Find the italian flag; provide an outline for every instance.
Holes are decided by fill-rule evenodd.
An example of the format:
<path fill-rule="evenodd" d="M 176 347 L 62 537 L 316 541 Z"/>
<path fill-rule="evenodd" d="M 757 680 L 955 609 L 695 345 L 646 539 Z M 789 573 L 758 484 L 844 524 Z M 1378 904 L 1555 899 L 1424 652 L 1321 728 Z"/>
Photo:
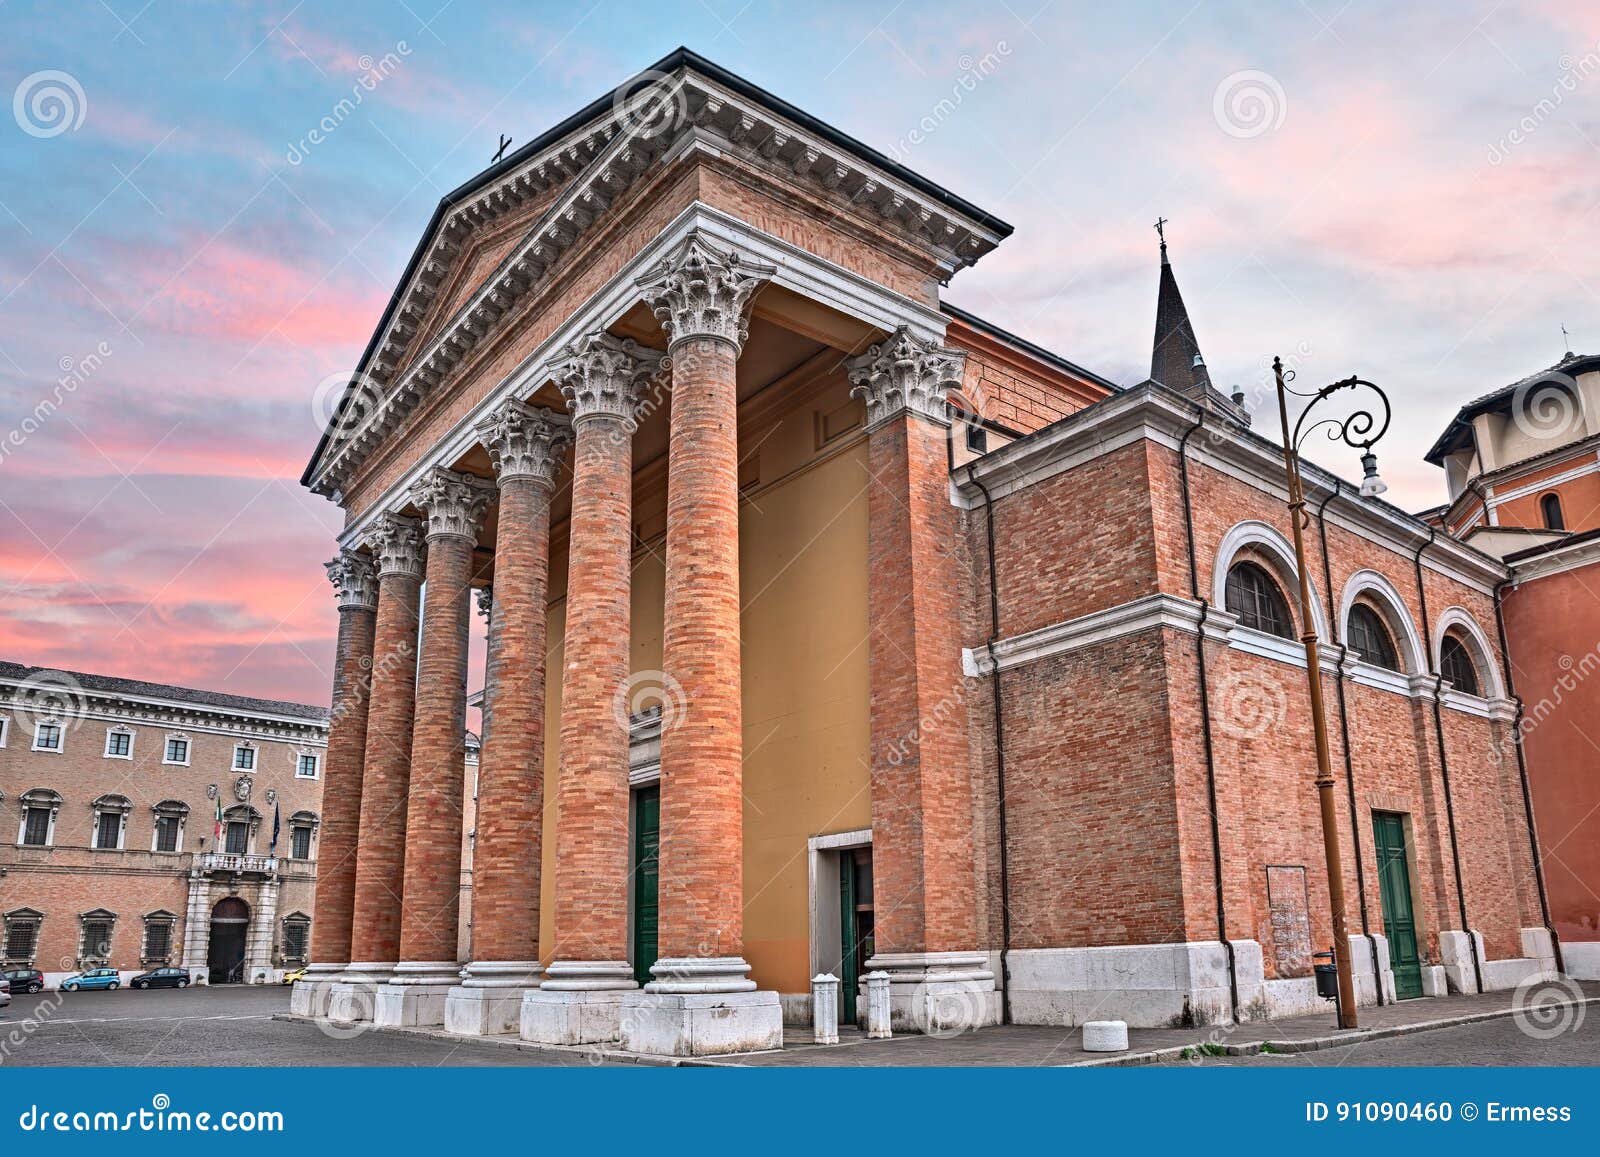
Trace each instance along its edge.
<path fill-rule="evenodd" d="M 214 846 L 215 850 L 219 851 L 223 850 L 223 837 L 224 819 L 219 794 L 215 801 L 215 813 Z"/>

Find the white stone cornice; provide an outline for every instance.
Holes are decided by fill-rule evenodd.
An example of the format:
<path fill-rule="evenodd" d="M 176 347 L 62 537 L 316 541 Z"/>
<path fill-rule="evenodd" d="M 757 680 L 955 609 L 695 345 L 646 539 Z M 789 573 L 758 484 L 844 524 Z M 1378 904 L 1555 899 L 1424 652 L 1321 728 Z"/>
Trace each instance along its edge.
<path fill-rule="evenodd" d="M 438 538 L 455 537 L 474 542 L 495 491 L 494 484 L 474 476 L 437 466 L 412 487 L 409 495 L 411 502 L 427 514 L 427 537 L 429 541 Z"/>
<path fill-rule="evenodd" d="M 501 483 L 514 478 L 530 479 L 547 487 L 552 487 L 562 454 L 572 437 L 571 424 L 566 416 L 544 407 L 534 407 L 518 399 L 510 399 L 477 429 Z"/>
<path fill-rule="evenodd" d="M 349 550 L 342 550 L 335 558 L 324 564 L 330 581 L 336 590 L 340 609 L 375 609 L 377 604 L 377 575 L 370 556 Z"/>
<path fill-rule="evenodd" d="M 775 267 L 752 261 L 736 252 L 716 249 L 699 230 L 694 231 L 657 266 L 636 280 L 637 287 L 669 337 L 669 347 L 693 337 L 722 339 L 740 350 L 748 335 L 748 310 L 755 295 L 776 272 Z"/>
<path fill-rule="evenodd" d="M 871 346 L 866 353 L 846 362 L 852 395 L 863 398 L 867 407 L 867 428 L 873 428 L 905 411 L 940 425 L 949 425 L 944 406 L 947 391 L 960 386 L 965 353 L 914 335 L 906 326 L 898 327 L 884 342 Z"/>
<path fill-rule="evenodd" d="M 367 544 L 377 561 L 378 578 L 390 575 L 403 575 L 421 578 L 424 572 L 425 540 L 421 519 L 392 513 L 384 513 L 372 529 L 367 539 Z"/>
<path fill-rule="evenodd" d="M 663 360 L 659 354 L 630 339 L 622 339 L 602 331 L 584 336 L 571 346 L 553 371 L 568 405 L 571 423 L 575 427 L 592 418 L 609 417 L 620 419 L 630 430 L 636 426 L 640 383 L 661 368 Z"/>

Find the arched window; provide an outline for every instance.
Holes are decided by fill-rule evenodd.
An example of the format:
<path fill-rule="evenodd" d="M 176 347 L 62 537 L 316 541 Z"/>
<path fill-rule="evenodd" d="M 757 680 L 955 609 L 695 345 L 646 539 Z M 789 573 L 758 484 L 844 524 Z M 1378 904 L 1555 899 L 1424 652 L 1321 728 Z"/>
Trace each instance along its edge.
<path fill-rule="evenodd" d="M 1465 694 L 1474 695 L 1480 694 L 1476 665 L 1466 644 L 1454 634 L 1448 634 L 1442 639 L 1440 650 L 1440 674 L 1451 682 L 1456 690 Z"/>
<path fill-rule="evenodd" d="M 1397 672 L 1401 669 L 1397 649 L 1392 636 L 1379 613 L 1370 606 L 1358 603 L 1351 608 L 1348 623 L 1348 643 L 1366 663 Z"/>
<path fill-rule="evenodd" d="M 1546 528 L 1563 532 L 1566 528 L 1559 494 L 1550 493 L 1543 496 L 1540 500 L 1541 514 Z"/>
<path fill-rule="evenodd" d="M 1240 561 L 1228 571 L 1225 589 L 1226 611 L 1237 616 L 1242 626 L 1285 638 L 1294 638 L 1294 629 L 1287 603 L 1278 585 L 1263 567 L 1251 561 Z"/>

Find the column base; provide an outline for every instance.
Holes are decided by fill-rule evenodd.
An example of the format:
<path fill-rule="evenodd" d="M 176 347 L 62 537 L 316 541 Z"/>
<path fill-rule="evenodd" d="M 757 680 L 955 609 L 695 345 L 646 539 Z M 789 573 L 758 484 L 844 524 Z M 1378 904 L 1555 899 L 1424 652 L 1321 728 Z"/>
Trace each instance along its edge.
<path fill-rule="evenodd" d="M 460 965 L 454 962 L 401 962 L 395 965 L 395 974 L 388 982 L 377 987 L 373 1013 L 373 1024 L 378 1027 L 440 1027 L 444 1026 L 446 998 L 459 981 Z"/>
<path fill-rule="evenodd" d="M 518 1029 L 523 1040 L 543 1044 L 576 1045 L 615 1043 L 622 1037 L 621 1007 L 624 998 L 638 989 L 627 961 L 574 962 L 559 961 L 551 963 L 542 986 L 523 995 Z"/>
<path fill-rule="evenodd" d="M 312 1018 L 322 1018 L 327 1017 L 333 983 L 342 975 L 348 966 L 340 963 L 322 963 L 308 965 L 306 977 L 293 985 L 291 993 L 290 1015 Z"/>
<path fill-rule="evenodd" d="M 463 972 L 461 984 L 451 989 L 446 997 L 444 1019 L 445 1031 L 466 1035 L 494 1035 L 517 1034 L 520 1029 L 522 999 L 525 993 L 538 990 L 541 967 L 537 961 L 505 962 L 471 962 Z"/>
<path fill-rule="evenodd" d="M 748 976 L 749 966 L 741 957 L 689 958 L 662 958 L 652 966 L 652 979 L 642 992 L 629 994 L 622 1007 L 622 1047 L 628 1051 L 663 1056 L 706 1056 L 777 1049 L 783 1047 L 782 1008 L 777 992 L 760 992 Z"/>
<path fill-rule="evenodd" d="M 1001 1022 L 1001 998 L 985 952 L 888 953 L 875 955 L 866 962 L 866 972 L 883 970 L 890 976 L 890 1013 L 892 1031 L 913 1031 L 935 1036 L 951 1036 Z"/>
<path fill-rule="evenodd" d="M 375 963 L 362 962 L 349 964 L 329 985 L 326 1019 L 336 1025 L 343 1026 L 373 1022 L 378 987 L 392 978 L 395 966 L 392 962 Z"/>

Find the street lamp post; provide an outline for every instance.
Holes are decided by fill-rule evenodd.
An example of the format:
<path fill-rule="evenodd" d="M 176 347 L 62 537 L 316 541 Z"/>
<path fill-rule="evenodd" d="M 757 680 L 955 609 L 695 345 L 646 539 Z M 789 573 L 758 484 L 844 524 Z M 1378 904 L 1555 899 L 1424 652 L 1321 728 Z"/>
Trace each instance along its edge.
<path fill-rule="evenodd" d="M 1387 430 L 1391 414 L 1387 396 L 1375 384 L 1355 376 L 1332 383 L 1311 394 L 1293 390 L 1287 384 L 1295 376 L 1275 357 L 1273 366 L 1283 434 L 1283 448 L 1297 572 L 1300 615 L 1317 762 L 1316 787 L 1318 791 L 1332 922 L 1338 986 L 1338 1019 L 1340 1028 L 1352 1029 L 1358 1027 L 1350 945 L 1347 930 L 1342 857 L 1338 839 L 1335 789 L 1323 699 L 1318 645 L 1304 545 L 1304 530 L 1308 523 L 1300 467 L 1300 447 L 1305 437 L 1319 427 L 1328 426 L 1328 435 L 1362 451 L 1364 477 L 1359 491 L 1364 497 L 1380 494 L 1387 488 L 1378 473 L 1372 447 Z M 1321 419 L 1307 428 L 1306 419 L 1319 402 L 1346 388 L 1370 388 L 1382 403 L 1381 420 L 1370 410 L 1358 410 L 1344 418 Z M 1287 394 L 1310 398 L 1291 431 L 1288 412 Z"/>

